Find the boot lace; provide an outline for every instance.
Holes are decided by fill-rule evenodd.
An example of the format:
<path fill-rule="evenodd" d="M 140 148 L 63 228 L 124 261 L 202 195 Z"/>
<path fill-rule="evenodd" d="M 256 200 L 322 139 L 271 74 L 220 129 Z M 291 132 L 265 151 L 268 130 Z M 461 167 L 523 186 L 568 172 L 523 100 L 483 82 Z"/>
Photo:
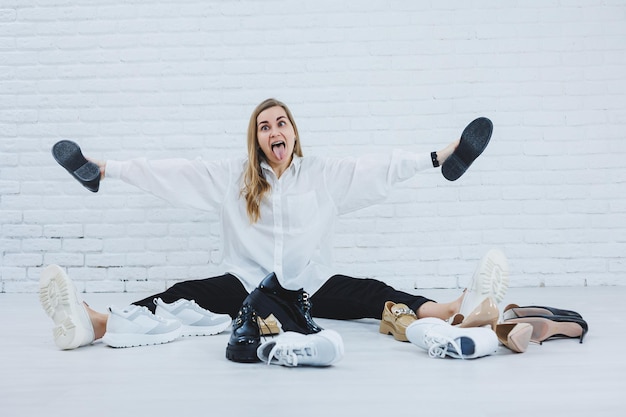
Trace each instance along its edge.
<path fill-rule="evenodd" d="M 301 296 L 300 296 L 298 301 L 300 301 L 302 306 L 303 310 L 304 313 L 308 312 L 311 308 L 311 304 L 309 300 L 309 294 L 306 292 L 302 292 Z"/>
<path fill-rule="evenodd" d="M 459 345 L 454 339 L 435 333 L 427 333 L 424 337 L 425 346 L 429 346 L 428 353 L 431 358 L 444 358 L 449 351 L 459 355 L 461 359 L 465 359 L 463 356 L 461 349 Z"/>

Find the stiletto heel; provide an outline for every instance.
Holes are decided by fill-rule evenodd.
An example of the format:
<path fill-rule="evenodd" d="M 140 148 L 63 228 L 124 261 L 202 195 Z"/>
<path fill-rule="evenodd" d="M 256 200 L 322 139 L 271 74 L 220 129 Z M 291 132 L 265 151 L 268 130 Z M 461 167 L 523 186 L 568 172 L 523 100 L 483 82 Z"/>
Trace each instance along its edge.
<path fill-rule="evenodd" d="M 499 311 L 496 303 L 491 297 L 487 297 L 482 301 L 480 305 L 473 310 L 466 318 L 459 314 L 457 314 L 453 319 L 452 325 L 458 324 L 458 327 L 466 328 L 471 327 L 481 327 L 489 325 L 493 331 L 496 331 L 497 323 L 499 319 Z M 462 317 L 462 321 L 458 322 Z"/>
<path fill-rule="evenodd" d="M 501 323 L 503 324 L 498 324 L 495 331 L 499 341 L 506 347 L 514 352 L 521 353 L 525 352 L 530 342 L 533 331 L 533 326 L 528 323 Z"/>
<path fill-rule="evenodd" d="M 583 339 L 586 334 L 588 331 L 588 327 L 587 323 L 583 321 L 584 325 L 583 327 L 581 324 L 581 326 L 583 329 L 581 335 L 580 334 L 579 344 L 581 344 L 583 343 Z"/>

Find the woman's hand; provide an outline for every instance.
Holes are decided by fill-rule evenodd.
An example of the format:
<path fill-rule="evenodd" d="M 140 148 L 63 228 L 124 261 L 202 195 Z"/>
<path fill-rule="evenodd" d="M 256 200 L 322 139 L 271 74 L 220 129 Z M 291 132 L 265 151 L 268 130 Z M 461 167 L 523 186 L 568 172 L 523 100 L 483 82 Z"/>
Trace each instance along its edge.
<path fill-rule="evenodd" d="M 442 165 L 445 161 L 454 151 L 458 146 L 460 142 L 460 139 L 454 141 L 444 148 L 438 151 L 437 152 L 437 159 L 440 165 Z"/>
<path fill-rule="evenodd" d="M 103 180 L 105 177 L 106 165 L 106 161 L 102 161 L 87 157 L 86 158 L 87 160 L 95 164 L 99 167 L 100 173 L 100 180 Z"/>

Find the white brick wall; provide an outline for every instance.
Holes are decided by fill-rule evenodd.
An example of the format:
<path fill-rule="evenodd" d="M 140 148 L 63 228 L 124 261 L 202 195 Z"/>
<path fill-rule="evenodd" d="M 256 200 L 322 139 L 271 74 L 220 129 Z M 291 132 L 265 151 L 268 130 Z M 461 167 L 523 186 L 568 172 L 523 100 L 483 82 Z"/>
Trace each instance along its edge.
<path fill-rule="evenodd" d="M 241 154 L 245 148 L 245 131 L 249 114 L 256 104 L 271 95 L 287 102 L 295 113 L 307 154 L 358 154 L 392 147 L 431 151 L 452 141 L 472 118 L 485 115 L 496 125 L 492 143 L 465 178 L 450 184 L 434 169 L 398 187 L 388 202 L 342 218 L 336 242 L 337 272 L 381 278 L 399 288 L 465 286 L 478 259 L 489 247 L 502 247 L 509 256 L 513 286 L 625 285 L 626 261 L 626 3 L 618 0 L 539 1 L 505 2 L 495 0 L 428 2 L 405 0 L 314 1 L 230 0 L 1 0 L 0 7 L 0 292 L 35 291 L 41 267 L 54 262 L 66 267 L 83 291 L 158 291 L 178 280 L 218 275 L 219 237 L 214 214 L 176 208 L 114 180 L 104 181 L 99 194 L 88 193 L 53 161 L 49 148 L 62 137 L 78 141 L 88 155 L 102 159 L 186 157 L 224 158 Z"/>

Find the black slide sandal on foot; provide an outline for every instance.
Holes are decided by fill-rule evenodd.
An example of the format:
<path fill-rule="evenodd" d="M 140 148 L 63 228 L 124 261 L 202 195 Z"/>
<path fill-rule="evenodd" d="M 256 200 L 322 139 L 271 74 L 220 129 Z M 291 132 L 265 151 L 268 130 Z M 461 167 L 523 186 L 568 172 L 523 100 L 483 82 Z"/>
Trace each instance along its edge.
<path fill-rule="evenodd" d="M 461 177 L 478 156 L 485 150 L 490 140 L 493 129 L 493 124 L 488 118 L 480 117 L 471 122 L 463 131 L 460 142 L 457 148 L 450 157 L 448 157 L 442 165 L 442 173 L 445 178 L 450 181 L 454 181 Z"/>
<path fill-rule="evenodd" d="M 100 176 L 100 170 L 97 164 L 89 161 L 84 157 L 79 146 L 74 142 L 67 140 L 63 140 L 56 143 L 52 148 L 52 153 L 55 160 L 86 188 L 93 192 L 97 192 L 99 188 Z"/>

